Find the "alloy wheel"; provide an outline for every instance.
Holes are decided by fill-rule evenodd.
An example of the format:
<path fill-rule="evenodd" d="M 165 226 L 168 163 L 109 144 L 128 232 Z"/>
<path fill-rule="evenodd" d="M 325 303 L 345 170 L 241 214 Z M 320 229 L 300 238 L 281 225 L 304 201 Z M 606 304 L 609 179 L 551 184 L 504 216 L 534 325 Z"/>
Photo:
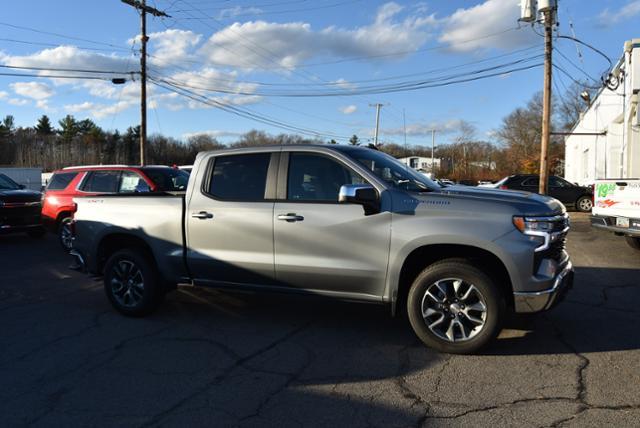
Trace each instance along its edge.
<path fill-rule="evenodd" d="M 144 279 L 140 269 L 134 262 L 127 260 L 120 260 L 113 266 L 113 275 L 111 281 L 111 289 L 113 296 L 120 305 L 127 308 L 135 307 L 139 304 L 143 297 L 144 291 Z"/>
<path fill-rule="evenodd" d="M 483 328 L 486 322 L 487 314 L 487 308 L 485 299 L 481 292 L 474 285 L 459 278 L 447 278 L 435 282 L 428 287 L 423 297 L 421 308 L 423 318 L 429 330 L 441 339 L 450 342 L 460 342 L 469 340 L 476 336 Z"/>
<path fill-rule="evenodd" d="M 60 230 L 60 241 L 65 249 L 70 250 L 72 249 L 72 245 L 73 241 L 71 228 L 70 223 L 70 219 L 65 219 L 62 223 Z"/>

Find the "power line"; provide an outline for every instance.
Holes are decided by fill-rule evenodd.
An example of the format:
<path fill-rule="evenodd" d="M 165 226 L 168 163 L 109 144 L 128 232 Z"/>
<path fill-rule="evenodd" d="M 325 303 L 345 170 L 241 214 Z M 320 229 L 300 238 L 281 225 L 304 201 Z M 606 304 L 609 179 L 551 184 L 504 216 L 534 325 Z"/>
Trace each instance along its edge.
<path fill-rule="evenodd" d="M 166 83 L 166 85 L 158 82 L 154 79 L 150 78 L 153 84 L 167 90 L 178 94 L 203 104 L 218 108 L 226 112 L 251 120 L 279 128 L 304 134 L 316 137 L 322 137 L 343 140 L 348 140 L 348 137 L 342 136 L 335 134 L 322 132 L 299 127 L 262 115 L 258 114 L 247 109 L 243 109 L 229 105 L 182 88 Z"/>
<path fill-rule="evenodd" d="M 601 86 L 595 86 L 589 85 L 584 82 L 581 82 L 576 79 L 568 72 L 566 70 L 555 63 L 554 62 L 553 67 L 562 73 L 577 85 L 590 89 L 592 89 L 597 90 L 601 88 Z"/>
<path fill-rule="evenodd" d="M 274 11 L 257 11 L 249 13 L 234 13 L 232 17 L 253 16 L 258 16 L 275 15 L 319 10 L 333 8 L 364 1 L 365 0 L 351 0 L 325 5 L 305 8 L 284 10 Z M 174 13 L 182 12 L 199 11 L 196 9 L 185 9 L 181 10 L 173 10 Z M 189 18 L 180 18 L 187 20 L 204 20 L 208 18 L 187 17 Z M 199 9 L 202 11 L 209 10 L 207 9 Z M 229 9 L 227 8 L 221 10 L 223 11 Z"/>
<path fill-rule="evenodd" d="M 235 84 L 247 84 L 264 86 L 283 87 L 336 87 L 340 88 L 346 84 L 352 84 L 369 83 L 396 80 L 408 77 L 423 76 L 458 69 L 485 62 L 489 62 L 498 59 L 534 49 L 539 49 L 539 46 L 531 46 L 531 47 L 520 49 L 507 53 L 461 64 L 453 66 L 437 68 L 414 73 L 407 74 L 374 79 L 352 80 L 345 82 L 336 81 L 330 82 L 299 83 L 295 82 L 289 83 L 281 83 L 257 81 L 253 81 L 230 79 L 219 79 L 221 78 L 210 79 L 199 76 L 192 76 L 197 79 L 201 80 L 230 83 Z M 193 70 L 178 66 L 174 67 L 189 72 L 193 72 Z M 160 67 L 155 71 L 159 72 Z"/>
<path fill-rule="evenodd" d="M 20 26 L 4 22 L 0 22 L 0 25 L 12 28 L 17 29 L 34 32 L 41 34 L 49 35 L 62 38 L 90 43 L 99 45 L 108 46 L 114 49 L 128 52 L 128 49 L 112 44 L 93 40 L 79 37 L 66 35 L 64 34 L 35 29 L 30 27 Z"/>
<path fill-rule="evenodd" d="M 577 70 L 579 71 L 589 79 L 597 83 L 600 83 L 600 81 L 596 79 L 595 79 L 591 76 L 581 67 L 580 67 L 576 64 L 561 51 L 559 49 L 555 48 L 553 49 L 571 65 Z"/>
<path fill-rule="evenodd" d="M 7 38 L 0 38 L 0 41 L 12 43 L 16 43 L 37 46 L 52 47 L 57 48 L 65 45 L 53 43 L 39 42 L 22 40 Z M 98 48 L 83 46 L 78 46 L 72 45 L 75 47 L 82 50 L 87 50 L 109 52 L 113 52 L 113 49 L 102 48 Z"/>
<path fill-rule="evenodd" d="M 40 74 L 34 74 L 12 73 L 8 73 L 0 72 L 0 76 L 26 77 L 45 78 L 68 79 L 74 79 L 97 80 L 103 80 L 108 81 L 113 79 L 104 77 L 94 76 L 85 76 L 62 75 Z"/>
<path fill-rule="evenodd" d="M 256 44 L 251 41 L 248 42 L 243 44 L 246 48 L 260 57 L 265 59 L 271 63 L 278 64 L 277 55 L 262 46 L 257 46 L 255 47 L 267 53 L 267 55 L 263 55 L 251 46 Z M 294 70 L 294 74 L 298 75 L 308 80 L 314 81 L 314 79 L 322 81 L 324 80 L 320 77 L 307 72 Z M 199 21 L 206 25 L 210 28 L 215 30 L 222 28 L 222 23 L 216 19 L 212 17 L 212 20 L 218 23 L 218 27 L 217 28 L 208 23 L 208 21 Z M 236 34 L 242 39 L 246 39 L 243 35 L 233 29 L 234 28 L 229 27 L 232 32 Z M 234 54 L 236 53 L 223 45 L 220 47 Z M 190 3 L 184 0 L 180 0 L 185 4 L 193 7 Z M 207 16 L 205 12 L 199 11 L 203 16 Z M 259 65 L 258 68 L 262 68 Z M 189 14 L 190 16 L 194 15 Z"/>
<path fill-rule="evenodd" d="M 4 65 L 0 64 L 0 68 L 31 70 L 49 71 L 72 72 L 92 73 L 105 74 L 115 74 L 119 75 L 128 74 L 139 74 L 139 71 L 118 71 L 106 70 L 84 69 L 55 68 L 37 67 L 18 66 Z"/>
<path fill-rule="evenodd" d="M 363 86 L 356 89 L 339 90 L 329 90 L 310 92 L 295 92 L 291 91 L 269 92 L 264 92 L 255 91 L 251 92 L 221 88 L 216 88 L 192 85 L 169 78 L 162 81 L 180 86 L 186 88 L 237 95 L 284 97 L 321 97 L 344 96 L 356 96 L 364 94 L 375 94 L 399 92 L 443 86 L 456 83 L 466 82 L 528 69 L 538 66 L 537 64 L 527 67 L 503 70 L 496 73 L 489 73 L 519 64 L 533 61 L 542 58 L 539 55 L 534 56 L 507 63 L 468 72 L 450 75 L 432 79 L 413 81 L 400 82 L 388 85 L 367 86 Z M 469 79 L 470 75 L 475 77 Z"/>

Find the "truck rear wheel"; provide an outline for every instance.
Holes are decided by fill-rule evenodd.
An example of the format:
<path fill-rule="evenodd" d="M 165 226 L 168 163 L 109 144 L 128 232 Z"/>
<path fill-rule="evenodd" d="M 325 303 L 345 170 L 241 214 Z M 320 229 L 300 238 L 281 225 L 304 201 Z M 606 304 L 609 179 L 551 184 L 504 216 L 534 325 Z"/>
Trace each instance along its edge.
<path fill-rule="evenodd" d="M 476 352 L 493 340 L 501 330 L 506 309 L 505 299 L 499 287 L 481 270 L 463 259 L 447 259 L 430 265 L 418 275 L 410 289 L 407 302 L 409 320 L 417 336 L 428 346 L 442 352 L 458 354 L 467 354 Z"/>
<path fill-rule="evenodd" d="M 68 252 L 72 250 L 73 236 L 71 230 L 71 225 L 72 217 L 64 217 L 59 221 L 58 228 L 58 239 L 60 244 L 65 251 Z"/>
<path fill-rule="evenodd" d="M 113 254 L 106 263 L 104 273 L 104 284 L 105 292 L 110 302 L 115 309 L 126 316 L 139 317 L 147 315 L 154 311 L 162 300 L 164 294 L 160 285 L 156 268 L 150 257 L 142 250 L 124 249 Z"/>
<path fill-rule="evenodd" d="M 626 241 L 629 246 L 634 249 L 640 251 L 640 238 L 637 237 L 625 236 Z"/>

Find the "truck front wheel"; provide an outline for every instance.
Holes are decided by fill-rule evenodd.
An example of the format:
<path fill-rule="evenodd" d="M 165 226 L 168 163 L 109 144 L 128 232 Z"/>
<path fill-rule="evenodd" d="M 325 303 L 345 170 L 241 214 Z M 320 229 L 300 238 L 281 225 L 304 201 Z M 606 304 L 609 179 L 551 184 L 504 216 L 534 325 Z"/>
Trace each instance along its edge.
<path fill-rule="evenodd" d="M 505 300 L 499 288 L 488 275 L 464 259 L 446 259 L 429 266 L 420 273 L 411 286 L 407 301 L 407 309 L 410 322 L 417 336 L 428 346 L 443 352 L 458 354 L 466 354 L 473 353 L 485 346 L 497 336 L 501 329 L 506 308 Z"/>
<path fill-rule="evenodd" d="M 147 315 L 154 311 L 161 301 L 164 294 L 159 283 L 156 267 L 144 250 L 137 250 L 125 249 L 114 253 L 106 262 L 104 273 L 104 286 L 107 297 L 114 308 L 125 316 L 139 317 Z"/>
<path fill-rule="evenodd" d="M 640 238 L 636 237 L 629 236 L 625 236 L 626 241 L 628 245 L 632 248 L 636 250 L 640 250 Z"/>

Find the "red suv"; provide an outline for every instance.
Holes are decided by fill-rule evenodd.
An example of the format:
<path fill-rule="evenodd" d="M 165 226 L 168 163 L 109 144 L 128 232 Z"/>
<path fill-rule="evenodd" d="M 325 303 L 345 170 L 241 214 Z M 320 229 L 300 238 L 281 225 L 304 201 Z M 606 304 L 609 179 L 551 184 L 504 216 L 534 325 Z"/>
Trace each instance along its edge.
<path fill-rule="evenodd" d="M 178 192 L 186 190 L 189 177 L 187 172 L 174 168 L 163 166 L 131 166 L 118 165 L 114 166 L 100 166 L 70 167 L 55 171 L 46 189 L 42 209 L 42 221 L 49 229 L 58 234 L 60 243 L 65 250 L 70 250 L 72 242 L 71 233 L 69 226 L 74 210 L 73 198 L 77 196 L 88 196 L 102 194 L 111 194 L 145 192 Z"/>

